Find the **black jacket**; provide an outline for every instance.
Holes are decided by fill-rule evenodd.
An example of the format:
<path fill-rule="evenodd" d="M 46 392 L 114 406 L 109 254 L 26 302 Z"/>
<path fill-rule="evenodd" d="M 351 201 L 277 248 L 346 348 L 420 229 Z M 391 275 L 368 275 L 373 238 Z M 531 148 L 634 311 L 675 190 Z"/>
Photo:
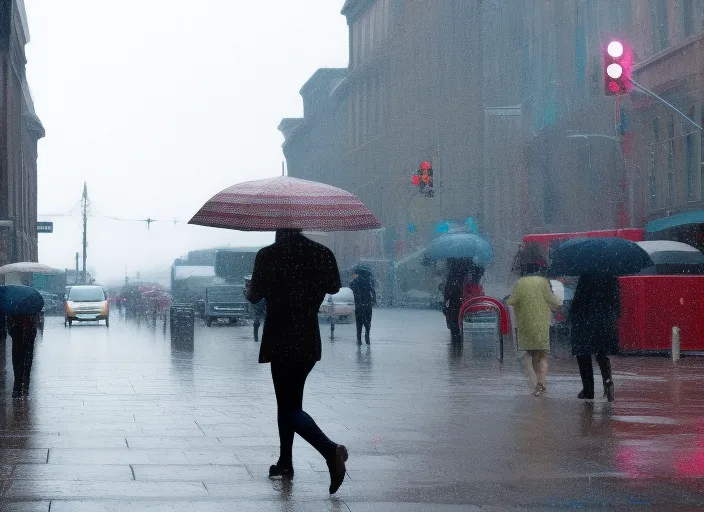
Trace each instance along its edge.
<path fill-rule="evenodd" d="M 369 277 L 359 275 L 350 283 L 350 287 L 354 295 L 355 307 L 359 308 L 370 307 L 374 306 L 376 302 L 376 294 L 373 279 Z"/>
<path fill-rule="evenodd" d="M 318 320 L 318 311 L 326 293 L 336 294 L 341 286 L 338 268 L 334 255 L 328 248 L 311 240 L 296 232 L 257 252 L 248 299 L 254 304 L 265 298 L 267 307 L 259 358 L 260 364 L 274 361 L 291 361 L 304 362 L 319 361 L 321 357 L 321 341 Z"/>
<path fill-rule="evenodd" d="M 590 355 L 594 354 L 615 355 L 619 353 L 618 324 L 620 313 L 620 295 L 617 277 L 582 276 L 579 280 L 575 295 L 570 307 L 569 317 L 572 327 L 571 333 L 572 349 L 573 355 Z"/>

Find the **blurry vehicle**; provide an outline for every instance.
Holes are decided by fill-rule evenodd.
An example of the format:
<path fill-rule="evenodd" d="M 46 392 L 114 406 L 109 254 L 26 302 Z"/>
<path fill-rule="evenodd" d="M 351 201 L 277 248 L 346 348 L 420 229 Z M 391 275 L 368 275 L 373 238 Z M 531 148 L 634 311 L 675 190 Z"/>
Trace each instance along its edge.
<path fill-rule="evenodd" d="M 336 323 L 350 323 L 355 313 L 354 295 L 351 289 L 347 287 L 342 287 L 338 293 L 331 295 L 327 293 L 318 311 L 319 320 L 328 321 L 333 321 Z"/>
<path fill-rule="evenodd" d="M 65 305 L 65 325 L 71 326 L 74 321 L 82 322 L 87 321 L 99 321 L 104 320 L 106 327 L 109 327 L 109 303 L 102 287 L 95 285 L 75 285 L 70 288 Z"/>
<path fill-rule="evenodd" d="M 213 322 L 224 323 L 236 323 L 240 320 L 250 316 L 249 303 L 243 295 L 244 285 L 227 285 L 222 286 L 208 287 L 205 292 L 205 299 L 204 304 L 206 325 L 211 326 Z"/>
<path fill-rule="evenodd" d="M 42 311 L 45 315 L 53 316 L 57 316 L 63 314 L 64 308 L 64 302 L 62 298 L 53 293 L 48 292 L 39 290 L 39 292 L 44 300 L 44 307 Z"/>

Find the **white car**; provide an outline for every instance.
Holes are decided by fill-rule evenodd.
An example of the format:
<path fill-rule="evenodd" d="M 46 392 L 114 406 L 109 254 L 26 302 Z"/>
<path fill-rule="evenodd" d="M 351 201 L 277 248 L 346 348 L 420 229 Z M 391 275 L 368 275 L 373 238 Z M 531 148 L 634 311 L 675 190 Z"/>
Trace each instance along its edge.
<path fill-rule="evenodd" d="M 347 323 L 351 322 L 355 312 L 354 298 L 352 290 L 347 287 L 342 287 L 339 292 L 333 295 L 326 295 L 319 309 L 319 319 L 325 321 L 333 321 L 336 323 Z"/>

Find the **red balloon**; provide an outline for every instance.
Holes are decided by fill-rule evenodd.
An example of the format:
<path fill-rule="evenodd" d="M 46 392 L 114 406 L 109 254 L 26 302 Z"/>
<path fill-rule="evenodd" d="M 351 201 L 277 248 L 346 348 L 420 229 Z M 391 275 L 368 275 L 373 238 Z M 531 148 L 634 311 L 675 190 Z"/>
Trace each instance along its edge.
<path fill-rule="evenodd" d="M 421 164 L 421 170 L 426 171 L 430 170 L 432 167 L 432 165 L 427 161 L 423 161 Z"/>
<path fill-rule="evenodd" d="M 418 175 L 414 175 L 412 178 L 412 182 L 414 186 L 418 186 L 420 183 L 420 176 Z"/>

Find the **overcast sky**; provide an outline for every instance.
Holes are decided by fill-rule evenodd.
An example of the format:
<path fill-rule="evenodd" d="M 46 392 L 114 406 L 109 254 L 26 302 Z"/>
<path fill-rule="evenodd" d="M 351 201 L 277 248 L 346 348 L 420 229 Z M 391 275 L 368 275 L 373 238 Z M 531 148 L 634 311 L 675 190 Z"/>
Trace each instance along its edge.
<path fill-rule="evenodd" d="M 301 86 L 318 67 L 346 67 L 348 58 L 346 20 L 339 14 L 343 0 L 249 1 L 235 0 L 25 0 L 31 37 L 27 50 L 27 73 L 37 112 L 48 134 L 39 144 L 39 220 L 53 220 L 55 233 L 39 235 L 40 262 L 61 268 L 74 266 L 74 254 L 81 249 L 80 196 L 86 180 L 93 214 L 88 226 L 88 265 L 102 281 L 135 274 L 136 270 L 169 266 L 173 259 L 191 249 L 222 245 L 261 245 L 273 239 L 270 234 L 250 234 L 175 224 L 173 220 L 187 221 L 206 200 L 222 189 L 237 182 L 274 176 L 280 174 L 282 137 L 276 128 L 281 118 L 302 116 Z M 162 220 L 147 230 L 146 223 L 103 219 L 96 216 Z M 62 217 L 44 217 L 48 214 L 66 214 Z"/>

